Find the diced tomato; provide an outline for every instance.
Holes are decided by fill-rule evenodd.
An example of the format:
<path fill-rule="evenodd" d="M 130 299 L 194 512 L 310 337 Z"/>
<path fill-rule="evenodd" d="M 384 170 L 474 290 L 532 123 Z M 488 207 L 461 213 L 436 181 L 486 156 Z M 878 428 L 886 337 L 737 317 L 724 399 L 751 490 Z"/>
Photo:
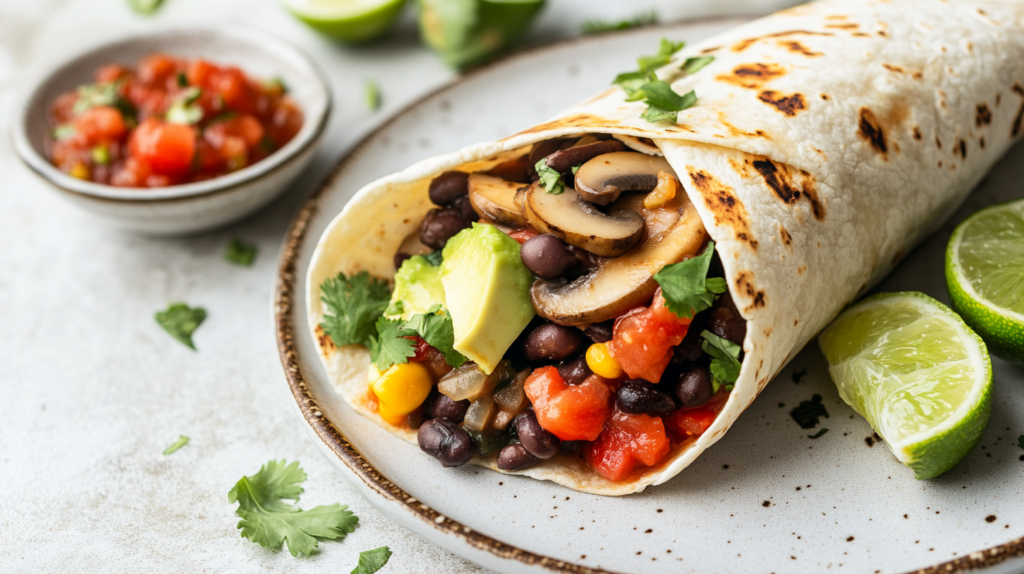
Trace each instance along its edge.
<path fill-rule="evenodd" d="M 148 165 L 156 175 L 172 175 L 187 171 L 192 163 L 195 152 L 195 130 L 190 126 L 166 123 L 150 118 L 138 126 L 132 134 L 130 145 L 131 154 Z"/>
<path fill-rule="evenodd" d="M 237 68 L 230 67 L 213 74 L 207 85 L 222 97 L 227 107 L 242 113 L 251 114 L 256 112 L 255 93 L 251 90 L 244 74 Z"/>
<path fill-rule="evenodd" d="M 303 124 L 303 116 L 301 111 L 289 97 L 285 97 L 279 103 L 275 110 L 268 127 L 268 133 L 276 147 L 282 147 L 296 135 L 300 130 Z"/>
<path fill-rule="evenodd" d="M 619 481 L 627 478 L 638 464 L 652 466 L 663 460 L 669 454 L 670 446 L 662 419 L 658 417 L 640 414 L 629 414 L 616 410 L 597 440 L 585 446 L 584 455 L 589 465 L 602 475 L 614 481 Z"/>
<path fill-rule="evenodd" d="M 609 350 L 630 378 L 641 378 L 654 383 L 659 382 L 664 371 L 671 359 L 674 347 L 681 343 L 687 332 L 691 320 L 678 317 L 668 309 L 659 289 L 656 293 L 650 308 L 636 310 L 617 319 L 614 326 L 613 337 L 608 343 Z"/>
<path fill-rule="evenodd" d="M 522 229 L 516 230 L 510 233 L 509 232 L 509 236 L 516 241 L 521 245 L 530 239 L 540 234 L 532 228 L 527 227 Z"/>
<path fill-rule="evenodd" d="M 136 69 L 136 75 L 141 83 L 164 87 L 171 80 L 173 80 L 180 66 L 179 62 L 174 58 L 165 54 L 153 54 L 142 59 L 139 63 Z"/>
<path fill-rule="evenodd" d="M 52 108 L 54 118 L 57 124 L 62 124 L 73 120 L 75 116 L 73 111 L 75 104 L 78 100 L 78 94 L 75 92 L 69 92 L 59 96 L 55 101 Z"/>
<path fill-rule="evenodd" d="M 698 436 L 703 434 L 711 425 L 714 421 L 717 415 L 712 409 L 705 407 L 698 407 L 696 408 L 682 409 L 677 411 L 666 417 L 665 422 L 672 434 L 681 439 L 691 436 Z"/>
<path fill-rule="evenodd" d="M 130 72 L 125 67 L 115 64 L 101 66 L 96 72 L 95 76 L 97 83 L 108 83 L 113 82 L 123 77 L 130 75 Z"/>
<path fill-rule="evenodd" d="M 140 115 L 144 118 L 153 115 L 157 115 L 165 113 L 170 104 L 170 99 L 166 90 L 135 82 L 132 82 L 125 87 L 125 97 L 140 111 Z"/>
<path fill-rule="evenodd" d="M 194 85 L 207 88 L 211 87 L 210 81 L 214 74 L 218 72 L 219 68 L 215 65 L 203 59 L 195 59 L 187 66 L 186 77 L 190 85 Z"/>
<path fill-rule="evenodd" d="M 524 383 L 525 391 L 533 406 L 540 426 L 564 440 L 594 440 L 599 436 L 611 414 L 610 400 L 612 395 L 611 389 L 604 379 L 595 375 L 588 378 L 578 385 L 570 386 L 566 384 L 555 367 L 544 367 L 533 371 Z"/>
<path fill-rule="evenodd" d="M 404 338 L 414 341 L 415 345 L 415 356 L 409 359 L 412 362 L 421 362 L 427 359 L 427 355 L 428 351 L 431 347 L 425 340 L 418 336 L 408 336 Z"/>
<path fill-rule="evenodd" d="M 243 114 L 236 117 L 212 123 L 203 133 L 203 137 L 215 147 L 222 147 L 226 137 L 232 136 L 241 138 L 249 149 L 259 145 L 265 134 L 264 128 L 256 118 L 250 115 Z"/>
<path fill-rule="evenodd" d="M 115 108 L 107 106 L 98 106 L 90 109 L 76 117 L 73 123 L 76 135 L 84 139 L 87 144 L 92 145 L 100 143 L 120 140 L 127 132 L 127 127 L 121 113 Z"/>

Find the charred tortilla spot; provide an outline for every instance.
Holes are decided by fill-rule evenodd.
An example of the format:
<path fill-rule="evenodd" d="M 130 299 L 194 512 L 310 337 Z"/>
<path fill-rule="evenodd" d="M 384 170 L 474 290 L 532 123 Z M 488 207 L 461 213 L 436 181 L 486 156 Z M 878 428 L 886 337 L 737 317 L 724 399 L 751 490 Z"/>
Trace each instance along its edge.
<path fill-rule="evenodd" d="M 806 265 L 802 265 L 797 268 L 798 274 L 802 274 L 806 272 L 807 270 L 807 266 Z"/>
<path fill-rule="evenodd" d="M 717 47 L 706 48 L 699 53 L 704 54 L 708 54 L 713 53 L 721 49 L 721 46 L 715 46 Z"/>
<path fill-rule="evenodd" d="M 316 325 L 315 332 L 319 346 L 326 354 L 334 351 L 336 347 L 333 341 L 324 331 L 320 325 Z"/>
<path fill-rule="evenodd" d="M 967 145 L 965 140 L 960 139 L 954 149 L 959 152 L 962 159 L 966 159 L 967 155 Z"/>
<path fill-rule="evenodd" d="M 827 101 L 831 98 L 826 94 L 821 94 L 821 99 Z"/>
<path fill-rule="evenodd" d="M 936 135 L 935 140 L 937 148 L 941 150 L 943 147 L 941 140 L 937 134 Z"/>
<path fill-rule="evenodd" d="M 997 93 L 995 97 L 995 107 L 999 107 L 1001 103 L 1001 94 Z"/>
<path fill-rule="evenodd" d="M 842 24 L 826 24 L 825 28 L 845 30 L 850 30 L 859 28 L 859 25 L 855 23 L 846 23 Z"/>
<path fill-rule="evenodd" d="M 745 50 L 755 43 L 767 39 L 780 38 L 794 36 L 832 36 L 835 34 L 824 32 L 818 32 L 799 30 L 791 30 L 743 40 L 732 46 L 732 52 L 741 52 Z"/>
<path fill-rule="evenodd" d="M 798 189 L 785 165 L 780 166 L 776 164 L 769 158 L 764 158 L 753 162 L 753 167 L 759 172 L 766 183 L 785 204 L 792 204 L 805 197 L 811 205 L 812 212 L 815 218 L 820 221 L 825 218 L 825 211 L 818 199 L 813 176 L 809 173 L 801 170 L 803 189 Z"/>
<path fill-rule="evenodd" d="M 912 72 L 911 77 L 914 79 L 919 80 L 923 78 L 923 72 L 916 71 L 918 72 Z"/>
<path fill-rule="evenodd" d="M 743 64 L 736 67 L 731 73 L 721 74 L 715 79 L 749 89 L 756 89 L 776 78 L 780 77 L 786 74 L 786 69 L 777 64 L 753 63 L 755 64 Z"/>
<path fill-rule="evenodd" d="M 820 52 L 815 52 L 797 41 L 780 41 L 778 44 L 789 51 L 809 57 L 816 57 L 824 55 Z"/>
<path fill-rule="evenodd" d="M 982 150 L 984 150 L 986 147 L 986 141 L 984 137 L 981 137 L 979 140 L 979 145 Z"/>
<path fill-rule="evenodd" d="M 796 93 L 790 96 L 782 96 L 773 91 L 764 91 L 759 96 L 759 100 L 774 107 L 788 117 L 794 117 L 801 111 L 807 108 L 802 94 Z"/>
<path fill-rule="evenodd" d="M 710 211 L 714 214 L 716 224 L 730 227 L 737 238 L 746 243 L 751 249 L 756 251 L 758 246 L 757 240 L 753 238 L 748 221 L 748 215 L 745 207 L 734 194 L 734 190 L 719 181 L 709 173 L 691 166 L 687 168 L 693 185 L 700 193 Z"/>
<path fill-rule="evenodd" d="M 791 249 L 792 245 L 792 237 L 790 233 L 785 228 L 780 225 L 780 237 L 784 245 Z"/>
<path fill-rule="evenodd" d="M 888 154 L 888 146 L 883 128 L 874 114 L 870 109 L 865 107 L 860 109 L 859 128 L 859 133 L 874 149 L 884 157 Z"/>
<path fill-rule="evenodd" d="M 982 127 L 991 124 L 992 118 L 991 112 L 986 103 L 976 105 L 976 127 Z"/>
<path fill-rule="evenodd" d="M 762 137 L 766 139 L 772 139 L 764 131 L 759 129 L 752 132 L 747 132 L 740 129 L 728 122 L 724 113 L 725 112 L 719 112 L 719 123 L 728 130 L 730 135 L 735 137 L 739 137 L 743 136 L 748 137 Z"/>
<path fill-rule="evenodd" d="M 923 138 L 922 134 L 919 127 L 915 126 L 913 129 L 913 138 L 917 141 L 921 141 Z"/>
<path fill-rule="evenodd" d="M 757 289 L 753 282 L 753 272 L 747 271 L 743 271 L 738 274 L 735 284 L 739 293 L 745 295 L 751 302 L 749 306 L 743 310 L 748 311 L 764 307 L 765 303 L 765 292 Z"/>
<path fill-rule="evenodd" d="M 904 69 L 898 66 L 893 65 L 889 64 L 882 64 L 882 66 L 888 70 L 893 72 L 902 74 L 905 73 Z"/>

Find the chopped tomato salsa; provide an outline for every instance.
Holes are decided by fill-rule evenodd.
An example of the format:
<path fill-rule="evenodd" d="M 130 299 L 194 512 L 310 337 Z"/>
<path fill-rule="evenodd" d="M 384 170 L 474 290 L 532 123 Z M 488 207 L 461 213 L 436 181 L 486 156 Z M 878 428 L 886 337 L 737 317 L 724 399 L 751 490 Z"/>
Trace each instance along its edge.
<path fill-rule="evenodd" d="M 638 309 L 617 319 L 614 326 L 613 337 L 608 346 L 611 353 L 630 378 L 638 378 L 657 383 L 661 378 L 672 357 L 674 347 L 680 344 L 688 331 L 690 320 L 679 317 L 669 310 L 659 288 L 650 307 Z"/>
<path fill-rule="evenodd" d="M 524 388 L 527 396 L 533 405 L 540 426 L 563 440 L 595 440 L 601 433 L 611 414 L 611 401 L 613 389 L 600 377 L 595 375 L 591 376 L 578 385 L 573 386 L 567 385 L 555 367 L 543 367 L 533 371 L 525 382 Z"/>
<path fill-rule="evenodd" d="M 54 127 L 49 145 L 49 159 L 61 170 L 77 178 L 120 187 L 162 187 L 200 181 L 228 174 L 264 159 L 293 139 L 303 125 L 303 115 L 280 81 L 258 82 L 234 67 L 217 65 L 200 59 L 190 61 L 156 53 L 143 59 L 133 69 L 118 65 L 103 66 L 95 72 L 95 83 L 80 86 L 74 91 L 60 95 L 54 102 L 50 114 Z"/>
<path fill-rule="evenodd" d="M 641 414 L 628 414 L 616 409 L 604 430 L 594 442 L 587 445 L 584 452 L 588 464 L 601 475 L 613 481 L 619 481 L 628 477 L 637 465 L 653 466 L 665 458 L 670 453 L 670 442 L 666 434 L 664 423 L 660 417 Z"/>

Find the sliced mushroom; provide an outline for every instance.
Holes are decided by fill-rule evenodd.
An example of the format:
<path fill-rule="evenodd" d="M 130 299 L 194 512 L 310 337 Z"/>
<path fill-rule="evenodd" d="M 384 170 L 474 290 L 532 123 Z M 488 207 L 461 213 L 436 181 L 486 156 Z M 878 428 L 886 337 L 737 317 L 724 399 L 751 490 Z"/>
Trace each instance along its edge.
<path fill-rule="evenodd" d="M 528 184 L 531 180 L 531 171 L 533 166 L 528 164 L 529 154 L 524 154 L 518 158 L 501 163 L 493 167 L 487 171 L 487 175 L 491 175 L 522 184 Z"/>
<path fill-rule="evenodd" d="M 579 194 L 583 199 L 599 205 L 607 205 L 619 198 L 620 194 L 625 191 L 652 191 L 657 184 L 657 175 L 660 170 L 675 176 L 675 172 L 665 158 L 649 156 L 638 152 L 616 152 L 601 155 L 585 163 L 576 173 L 575 186 Z"/>
<path fill-rule="evenodd" d="M 524 214 L 531 225 L 541 233 L 549 233 L 563 239 L 566 243 L 604 257 L 618 257 L 631 249 L 643 238 L 645 225 L 643 218 L 635 210 L 621 208 L 612 210 L 606 215 L 581 199 L 572 189 L 566 188 L 563 193 L 557 195 L 546 193 L 540 185 L 535 183 L 525 191 Z"/>
<path fill-rule="evenodd" d="M 546 158 L 546 165 L 564 174 L 570 173 L 573 167 L 584 164 L 600 155 L 623 151 L 627 148 L 621 142 L 614 140 L 599 141 L 554 152 Z"/>
<path fill-rule="evenodd" d="M 525 226 L 527 222 L 520 208 L 514 202 L 515 195 L 521 184 L 490 175 L 482 174 L 471 174 L 468 181 L 469 199 L 473 208 L 482 218 L 497 223 L 517 227 Z"/>
<path fill-rule="evenodd" d="M 707 233 L 695 209 L 684 194 L 680 193 L 664 206 L 650 210 L 642 208 L 643 197 L 636 195 L 625 197 L 616 207 L 633 208 L 643 215 L 646 223 L 646 231 L 643 243 L 621 257 L 601 259 L 597 267 L 589 273 L 571 282 L 563 280 L 537 280 L 531 290 L 531 298 L 538 315 L 553 322 L 568 326 L 584 326 L 612 319 L 633 308 L 648 303 L 658 286 L 652 277 L 665 266 L 688 259 L 696 255 L 704 244 Z"/>
<path fill-rule="evenodd" d="M 633 136 L 621 134 L 615 134 L 613 137 L 623 143 L 632 150 L 654 156 L 664 156 L 663 152 L 655 145 L 651 139 L 647 138 L 641 138 Z"/>

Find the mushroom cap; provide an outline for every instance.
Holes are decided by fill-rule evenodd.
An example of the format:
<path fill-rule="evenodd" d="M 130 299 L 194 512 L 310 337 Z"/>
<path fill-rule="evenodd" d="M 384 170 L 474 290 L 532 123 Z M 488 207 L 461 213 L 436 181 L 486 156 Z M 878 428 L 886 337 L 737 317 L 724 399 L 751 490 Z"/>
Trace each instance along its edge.
<path fill-rule="evenodd" d="M 625 151 L 602 154 L 581 165 L 575 176 L 575 186 L 580 196 L 586 200 L 599 205 L 607 205 L 618 199 L 622 191 L 651 191 L 657 184 L 657 175 L 660 170 L 670 173 L 673 177 L 677 177 L 671 166 L 664 157 L 649 156 L 638 152 Z"/>
<path fill-rule="evenodd" d="M 555 235 L 571 245 L 603 257 L 617 257 L 632 249 L 643 237 L 645 225 L 644 219 L 634 210 L 622 207 L 610 210 L 608 214 L 603 213 L 580 198 L 574 190 L 567 188 L 559 195 L 546 193 L 540 185 L 534 184 L 525 192 L 524 215 L 539 232 Z"/>
<path fill-rule="evenodd" d="M 469 176 L 468 180 L 469 200 L 475 212 L 484 220 L 504 225 L 519 227 L 527 225 L 527 219 L 523 216 L 521 208 L 516 205 L 514 200 L 517 190 L 524 185 L 491 175 L 475 173 Z"/>

